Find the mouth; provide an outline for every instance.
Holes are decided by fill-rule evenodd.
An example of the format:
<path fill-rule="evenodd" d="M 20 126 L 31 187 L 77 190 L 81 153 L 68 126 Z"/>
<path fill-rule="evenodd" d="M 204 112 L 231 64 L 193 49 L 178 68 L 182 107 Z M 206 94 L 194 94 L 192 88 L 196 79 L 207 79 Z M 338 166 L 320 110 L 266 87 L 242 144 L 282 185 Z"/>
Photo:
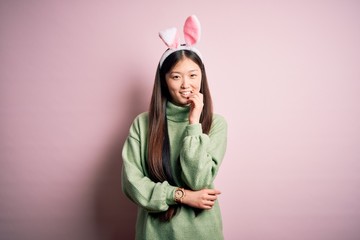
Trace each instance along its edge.
<path fill-rule="evenodd" d="M 180 91 L 180 95 L 183 97 L 187 97 L 191 95 L 190 94 L 193 92 L 191 91 L 183 91 L 181 93 Z"/>

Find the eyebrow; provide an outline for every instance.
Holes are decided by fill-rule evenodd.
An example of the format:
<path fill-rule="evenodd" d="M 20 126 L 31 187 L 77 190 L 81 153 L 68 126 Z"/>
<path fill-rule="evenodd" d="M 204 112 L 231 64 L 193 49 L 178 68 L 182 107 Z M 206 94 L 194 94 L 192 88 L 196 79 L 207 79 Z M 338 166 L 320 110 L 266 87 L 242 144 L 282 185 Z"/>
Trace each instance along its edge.
<path fill-rule="evenodd" d="M 196 72 L 200 71 L 197 69 L 193 69 L 195 70 L 190 70 L 186 73 Z M 183 72 L 171 71 L 170 74 L 174 74 L 175 73 L 180 74 Z"/>

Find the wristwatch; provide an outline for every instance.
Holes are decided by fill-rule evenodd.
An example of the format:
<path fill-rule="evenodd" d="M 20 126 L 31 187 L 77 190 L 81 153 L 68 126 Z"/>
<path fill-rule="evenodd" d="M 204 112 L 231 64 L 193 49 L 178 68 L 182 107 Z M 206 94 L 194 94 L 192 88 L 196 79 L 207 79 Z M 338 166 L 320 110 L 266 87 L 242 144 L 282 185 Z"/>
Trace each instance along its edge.
<path fill-rule="evenodd" d="M 177 188 L 175 191 L 175 196 L 174 198 L 175 202 L 180 203 L 182 203 L 182 201 L 185 196 L 185 189 L 183 188 Z"/>

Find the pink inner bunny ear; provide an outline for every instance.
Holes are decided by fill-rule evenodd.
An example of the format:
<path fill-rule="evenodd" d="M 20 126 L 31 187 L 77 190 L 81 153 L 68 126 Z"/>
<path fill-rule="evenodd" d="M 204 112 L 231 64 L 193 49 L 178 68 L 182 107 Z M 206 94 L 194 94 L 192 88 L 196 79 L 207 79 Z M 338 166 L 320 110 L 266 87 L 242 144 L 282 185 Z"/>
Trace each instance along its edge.
<path fill-rule="evenodd" d="M 195 15 L 192 15 L 187 18 L 184 25 L 184 36 L 186 44 L 190 46 L 195 45 L 198 41 L 199 43 L 201 32 L 201 28 L 200 23 L 198 19 Z"/>
<path fill-rule="evenodd" d="M 178 32 L 176 28 L 170 28 L 159 32 L 159 36 L 163 41 L 169 48 L 177 48 L 179 45 L 179 36 Z"/>

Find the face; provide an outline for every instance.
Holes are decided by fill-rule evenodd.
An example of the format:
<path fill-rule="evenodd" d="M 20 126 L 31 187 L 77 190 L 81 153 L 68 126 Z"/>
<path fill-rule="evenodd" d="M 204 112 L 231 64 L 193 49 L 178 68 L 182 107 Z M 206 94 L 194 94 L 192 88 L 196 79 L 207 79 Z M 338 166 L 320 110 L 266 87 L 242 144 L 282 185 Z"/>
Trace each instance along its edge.
<path fill-rule="evenodd" d="M 200 67 L 193 61 L 190 59 L 185 57 L 179 61 L 166 75 L 166 81 L 171 97 L 172 102 L 178 105 L 188 105 L 188 99 L 192 94 L 199 93 L 201 85 L 202 76 Z"/>

